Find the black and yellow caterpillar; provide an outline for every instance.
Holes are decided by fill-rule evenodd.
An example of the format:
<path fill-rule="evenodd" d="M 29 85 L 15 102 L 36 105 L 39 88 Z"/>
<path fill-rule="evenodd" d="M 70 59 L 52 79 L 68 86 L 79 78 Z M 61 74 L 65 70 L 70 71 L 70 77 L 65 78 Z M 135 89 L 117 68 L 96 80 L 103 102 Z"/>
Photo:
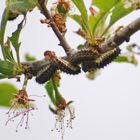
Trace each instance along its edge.
<path fill-rule="evenodd" d="M 108 64 L 112 62 L 112 60 L 113 60 L 119 55 L 121 51 L 119 47 L 115 47 L 117 48 L 114 48 L 110 50 L 109 50 L 106 52 L 102 54 L 99 54 L 101 55 L 94 60 L 92 61 L 83 62 L 82 65 L 82 70 L 85 72 L 89 71 L 93 69 L 98 69 L 103 68 Z"/>
<path fill-rule="evenodd" d="M 40 84 L 42 84 L 46 82 L 50 79 L 57 69 L 56 68 L 54 65 L 49 64 L 49 65 L 44 67 L 37 72 L 36 77 L 36 81 Z"/>
<path fill-rule="evenodd" d="M 38 69 L 34 74 L 35 77 L 36 75 L 36 81 L 41 84 L 42 84 L 48 81 L 52 76 L 55 72 L 56 70 L 60 70 L 68 74 L 77 74 L 81 72 L 81 67 L 80 69 L 79 64 L 82 64 L 82 70 L 85 72 L 90 71 L 88 70 L 102 68 L 114 60 L 120 53 L 120 49 L 118 48 L 114 48 L 104 53 L 100 54 L 99 54 L 97 50 L 89 49 L 84 49 L 77 52 L 72 56 L 66 59 L 65 57 L 56 57 L 56 56 L 52 59 L 48 60 L 42 64 L 41 69 Z M 46 66 L 45 64 L 46 62 Z"/>
<path fill-rule="evenodd" d="M 38 71 L 35 75 L 36 77 L 36 81 L 41 84 L 42 84 L 48 81 L 52 76 L 55 72 L 56 70 L 60 70 L 66 73 L 71 74 L 77 74 L 81 72 L 80 69 L 80 67 L 75 65 L 73 65 L 68 61 L 65 60 L 61 58 L 57 58 L 54 60 L 50 60 L 48 61 L 52 61 L 52 62 L 48 64 L 49 65 L 43 67 L 39 70 Z"/>

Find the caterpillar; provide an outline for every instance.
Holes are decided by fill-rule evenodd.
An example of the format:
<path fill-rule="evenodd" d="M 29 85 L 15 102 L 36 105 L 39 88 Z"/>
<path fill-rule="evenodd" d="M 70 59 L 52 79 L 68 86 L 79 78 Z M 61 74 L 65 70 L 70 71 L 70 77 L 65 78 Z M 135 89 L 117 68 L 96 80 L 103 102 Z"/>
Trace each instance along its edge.
<path fill-rule="evenodd" d="M 75 65 L 73 65 L 68 61 L 65 60 L 61 58 L 57 58 L 57 65 L 58 69 L 69 74 L 77 74 L 81 72 L 80 69 L 80 67 Z"/>
<path fill-rule="evenodd" d="M 95 67 L 98 68 L 102 68 L 108 64 L 112 62 L 112 60 L 113 60 L 119 55 L 121 51 L 119 47 L 115 48 L 114 48 L 106 52 L 98 58 L 96 59 L 95 63 Z"/>
<path fill-rule="evenodd" d="M 50 59 L 47 58 L 46 62 L 46 66 L 44 62 L 44 65 L 43 63 L 41 69 L 38 70 L 35 76 L 36 76 L 36 81 L 41 84 L 42 84 L 48 81 L 52 76 L 55 72 L 56 70 L 60 70 L 68 74 L 77 74 L 81 72 L 80 67 L 79 68 L 78 64 L 82 63 L 82 67 L 83 71 L 87 72 L 88 71 L 92 69 L 102 68 L 108 64 L 119 55 L 120 51 L 120 49 L 118 48 L 114 48 L 102 54 L 99 54 L 97 50 L 93 49 L 87 49 L 81 50 L 74 54 L 69 60 L 69 61 L 64 58 L 58 57 L 54 55 L 50 57 Z M 51 53 L 50 51 L 49 53 Z"/>
<path fill-rule="evenodd" d="M 95 49 L 83 49 L 81 50 L 80 50 L 71 57 L 71 59 L 69 59 L 70 62 L 74 64 L 79 64 L 83 62 L 84 61 L 88 61 L 95 60 L 95 58 L 99 56 L 99 54 L 97 50 Z"/>
<path fill-rule="evenodd" d="M 115 48 L 114 48 L 110 50 L 109 50 L 106 52 L 102 54 L 98 57 L 97 57 L 95 61 L 91 61 L 83 62 L 82 65 L 82 69 L 85 73 L 86 72 L 92 69 L 102 68 L 106 66 L 108 64 L 112 62 L 112 60 L 113 60 L 119 55 L 121 50 L 120 49 L 119 47 Z"/>
<path fill-rule="evenodd" d="M 36 75 L 36 82 L 39 82 L 37 83 L 42 84 L 46 82 L 51 78 L 54 73 L 55 73 L 56 69 L 55 65 L 51 65 L 51 64 L 47 66 L 42 68 L 43 69 L 40 69 Z"/>
<path fill-rule="evenodd" d="M 51 65 L 51 61 L 39 60 L 41 61 L 36 61 L 31 63 L 30 70 L 34 77 L 35 76 L 36 76 L 38 72 L 39 71 L 45 67 L 49 65 Z"/>
<path fill-rule="evenodd" d="M 58 57 L 54 57 L 54 58 L 50 60 L 46 60 L 50 63 L 46 63 L 46 67 L 45 65 L 39 70 L 38 71 L 35 75 L 36 77 L 36 81 L 40 84 L 42 84 L 48 81 L 52 76 L 55 72 L 56 70 L 60 70 L 66 73 L 71 74 L 77 74 L 81 72 L 80 69 L 80 67 L 79 66 L 73 65 L 68 61 L 64 59 Z"/>

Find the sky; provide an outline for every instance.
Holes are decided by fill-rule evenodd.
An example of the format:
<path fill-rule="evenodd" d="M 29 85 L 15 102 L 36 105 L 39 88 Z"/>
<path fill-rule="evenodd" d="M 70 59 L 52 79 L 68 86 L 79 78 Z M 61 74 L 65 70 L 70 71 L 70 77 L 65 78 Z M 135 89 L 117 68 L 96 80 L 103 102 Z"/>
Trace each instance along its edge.
<path fill-rule="evenodd" d="M 67 140 L 75 139 L 84 140 L 86 139 L 89 140 L 131 140 L 133 139 L 138 140 L 140 139 L 140 85 L 139 87 L 140 79 L 140 65 L 134 66 L 129 64 L 125 64 L 112 63 L 106 67 L 102 70 L 102 74 L 93 81 L 87 79 L 84 73 L 74 76 L 62 74 L 62 78 L 60 90 L 63 95 L 68 101 L 73 100 L 74 101 L 73 106 L 75 107 L 76 117 L 73 123 L 73 129 L 66 129 L 64 139 Z M 54 127 L 55 121 L 55 116 L 49 111 L 48 106 L 50 104 L 50 100 L 46 97 L 35 97 L 36 101 L 36 105 L 38 109 L 33 112 L 33 116 L 30 117 L 30 131 L 20 127 L 18 133 L 15 132 L 16 127 L 18 120 L 14 122 L 8 124 L 8 126 L 4 126 L 7 119 L 6 113 L 8 109 L 0 107 L 0 138 L 7 140 L 12 140 L 10 139 L 19 140 L 37 140 L 41 138 L 41 140 L 61 140 L 61 134 L 56 131 L 52 132 L 50 130 Z M 46 50 L 51 50 L 55 51 L 58 56 L 66 55 L 61 47 L 57 45 L 59 43 L 52 30 L 44 25 L 40 24 L 40 19 L 44 18 L 39 12 L 38 10 L 34 10 L 33 12 L 28 15 L 27 22 L 25 27 L 22 33 L 20 38 L 22 43 L 21 48 L 21 57 L 23 62 L 25 53 L 29 52 L 30 54 L 35 56 L 39 59 L 43 59 L 43 52 Z M 85 41 L 79 37 L 72 32 L 77 30 L 78 25 L 74 22 L 68 18 L 68 33 L 65 35 L 70 45 L 75 48 L 80 43 Z M 47 94 L 43 86 L 36 83 L 34 79 L 29 82 L 27 89 L 30 94 L 41 95 Z M 120 25 L 126 25 L 135 19 L 140 15 L 140 11 L 136 11 L 138 12 L 133 13 L 121 20 L 116 24 L 115 24 L 114 28 Z M 9 36 L 16 27 L 17 21 L 10 22 L 7 29 L 7 33 Z M 131 42 L 136 42 L 140 44 L 140 32 L 138 32 L 131 37 Z M 7 82 L 14 83 L 20 89 L 23 83 L 16 83 L 15 80 L 3 80 L 0 82 Z M 4 7 L 5 0 L 0 0 L 0 17 Z M 84 1 L 89 5 L 89 0 Z M 140 62 L 140 58 L 138 57 L 139 62 Z"/>

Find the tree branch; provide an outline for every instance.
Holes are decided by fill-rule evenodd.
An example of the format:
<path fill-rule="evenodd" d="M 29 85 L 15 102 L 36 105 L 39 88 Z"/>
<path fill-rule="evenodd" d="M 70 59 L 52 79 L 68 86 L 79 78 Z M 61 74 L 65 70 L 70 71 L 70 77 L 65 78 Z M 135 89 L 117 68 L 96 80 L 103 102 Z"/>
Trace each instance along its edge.
<path fill-rule="evenodd" d="M 129 42 L 129 38 L 136 32 L 139 30 L 140 30 L 140 18 L 137 18 L 137 19 L 125 27 L 121 30 L 117 32 L 114 36 L 107 40 L 102 44 L 101 43 L 100 49 L 101 47 L 102 52 L 106 52 L 108 50 L 116 47 L 121 45 L 122 43 L 126 41 L 127 42 Z"/>
<path fill-rule="evenodd" d="M 103 54 L 109 51 L 107 50 L 111 50 L 118 47 L 120 45 L 125 41 L 129 41 L 128 38 L 133 35 L 133 34 L 139 30 L 140 30 L 140 18 L 138 18 L 127 26 L 123 28 L 123 29 L 119 31 L 113 36 L 109 39 L 104 42 L 100 47 L 101 51 L 100 54 L 98 51 L 97 53 L 95 49 L 85 49 L 75 52 L 69 56 L 61 57 L 57 57 L 60 59 L 62 59 L 66 61 L 71 64 L 71 65 L 76 66 L 80 64 L 88 61 L 90 62 L 94 61 L 103 55 L 105 55 Z M 28 62 L 22 63 L 23 67 L 24 65 L 28 65 L 30 69 L 30 73 L 34 75 L 35 77 L 38 72 L 39 71 L 43 68 L 47 67 L 51 64 L 50 63 L 49 61 L 41 60 L 40 61 L 32 62 Z M 115 57 L 110 56 L 113 58 Z M 109 62 L 111 62 L 110 59 Z M 67 71 L 66 73 L 68 73 Z M 76 72 L 75 74 L 77 74 Z"/>
<path fill-rule="evenodd" d="M 50 25 L 58 39 L 59 39 L 60 43 L 59 45 L 61 45 L 65 51 L 68 56 L 72 54 L 74 51 L 75 50 L 71 48 L 65 38 L 61 33 L 57 27 L 47 8 L 46 9 L 45 1 L 43 0 L 38 0 L 39 6 L 40 4 L 40 9 L 42 13 L 46 18 L 50 20 L 51 24 Z"/>

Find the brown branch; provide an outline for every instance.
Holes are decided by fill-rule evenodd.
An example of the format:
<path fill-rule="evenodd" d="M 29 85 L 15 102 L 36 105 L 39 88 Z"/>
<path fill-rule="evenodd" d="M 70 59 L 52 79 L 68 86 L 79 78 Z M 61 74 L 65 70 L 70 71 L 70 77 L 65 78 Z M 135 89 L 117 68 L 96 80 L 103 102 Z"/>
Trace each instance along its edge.
<path fill-rule="evenodd" d="M 75 65 L 75 66 L 88 61 L 92 62 L 93 61 L 97 59 L 105 53 L 114 48 L 116 48 L 120 45 L 125 41 L 130 41 L 127 39 L 140 29 L 140 18 L 138 18 L 127 26 L 125 27 L 114 35 L 114 36 L 107 40 L 102 44 L 101 43 L 100 50 L 101 48 L 101 53 L 99 54 L 94 50 L 83 49 L 83 50 L 76 52 L 75 52 L 70 56 L 60 57 L 63 59 L 69 62 L 73 65 Z M 28 65 L 31 70 L 30 73 L 36 76 L 37 72 L 41 70 L 42 68 L 47 67 L 51 64 L 49 62 L 44 60 L 41 60 L 39 61 L 27 63 L 21 63 L 24 65 Z"/>
<path fill-rule="evenodd" d="M 140 18 L 137 18 L 137 19 L 125 27 L 121 30 L 117 32 L 114 36 L 107 40 L 102 44 L 101 43 L 100 49 L 101 47 L 102 52 L 106 52 L 108 50 L 116 47 L 121 45 L 122 43 L 126 41 L 127 42 L 129 42 L 129 38 L 135 33 L 139 30 L 140 30 Z"/>
<path fill-rule="evenodd" d="M 61 33 L 57 27 L 47 8 L 46 7 L 44 0 L 38 0 L 39 6 L 40 4 L 40 9 L 42 13 L 47 19 L 51 21 L 51 24 L 50 25 L 58 39 L 59 39 L 60 43 L 59 45 L 61 45 L 65 51 L 68 56 L 72 54 L 74 51 L 75 50 L 71 48 L 65 38 Z"/>

